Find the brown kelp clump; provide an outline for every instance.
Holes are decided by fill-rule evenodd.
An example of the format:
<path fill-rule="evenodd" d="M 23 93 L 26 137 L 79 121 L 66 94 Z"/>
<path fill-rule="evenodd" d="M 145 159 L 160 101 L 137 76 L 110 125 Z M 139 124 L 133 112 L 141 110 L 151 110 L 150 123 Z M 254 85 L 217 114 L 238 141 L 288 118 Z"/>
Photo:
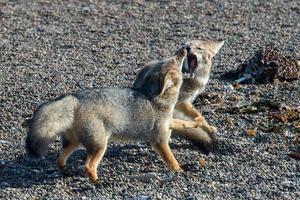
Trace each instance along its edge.
<path fill-rule="evenodd" d="M 236 72 L 231 74 L 238 80 L 234 81 L 237 83 L 264 83 L 273 82 L 277 80 L 282 81 L 286 81 L 298 79 L 300 78 L 300 62 L 294 58 L 288 57 L 278 50 L 276 47 L 269 45 L 255 53 L 254 56 L 244 63 L 242 65 Z M 226 76 L 228 77 L 228 73 Z"/>

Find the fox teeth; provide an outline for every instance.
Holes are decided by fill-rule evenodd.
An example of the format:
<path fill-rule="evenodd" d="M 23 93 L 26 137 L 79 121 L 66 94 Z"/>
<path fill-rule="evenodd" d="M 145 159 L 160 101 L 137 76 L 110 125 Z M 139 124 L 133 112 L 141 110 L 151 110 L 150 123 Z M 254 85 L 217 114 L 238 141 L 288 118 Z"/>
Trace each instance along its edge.
<path fill-rule="evenodd" d="M 183 74 L 183 78 L 187 79 L 190 78 L 195 78 L 195 73 L 189 74 L 191 73 L 184 72 Z"/>
<path fill-rule="evenodd" d="M 189 78 L 190 77 L 189 73 L 185 72 L 183 74 L 183 78 Z"/>

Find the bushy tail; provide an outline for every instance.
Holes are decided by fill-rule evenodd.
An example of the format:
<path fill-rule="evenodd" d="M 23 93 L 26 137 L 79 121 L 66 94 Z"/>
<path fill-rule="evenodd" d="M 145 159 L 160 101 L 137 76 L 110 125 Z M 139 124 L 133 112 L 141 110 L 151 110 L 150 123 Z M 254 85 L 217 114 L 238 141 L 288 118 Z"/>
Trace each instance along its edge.
<path fill-rule="evenodd" d="M 217 143 L 216 137 L 214 133 L 210 133 L 205 131 L 199 127 L 197 128 L 187 129 L 183 131 L 174 130 L 172 131 L 172 135 L 174 135 L 191 142 L 199 149 L 204 153 L 208 154 L 210 152 L 214 151 L 216 147 Z"/>
<path fill-rule="evenodd" d="M 79 103 L 75 97 L 71 95 L 64 95 L 54 100 L 41 105 L 34 114 L 29 126 L 28 134 L 26 140 L 26 149 L 29 155 L 37 157 L 46 154 L 48 146 L 51 142 L 53 138 L 69 129 L 73 126 L 74 115 Z"/>
<path fill-rule="evenodd" d="M 202 129 L 203 128 L 198 127 L 197 128 L 187 129 L 182 131 L 176 130 L 172 130 L 172 135 L 174 135 L 191 142 L 201 150 L 205 153 L 208 153 L 214 151 L 217 145 L 217 141 L 215 133 L 207 132 Z M 184 120 L 192 120 L 192 119 L 188 117 L 178 110 L 174 108 L 173 118 L 176 118 Z"/>

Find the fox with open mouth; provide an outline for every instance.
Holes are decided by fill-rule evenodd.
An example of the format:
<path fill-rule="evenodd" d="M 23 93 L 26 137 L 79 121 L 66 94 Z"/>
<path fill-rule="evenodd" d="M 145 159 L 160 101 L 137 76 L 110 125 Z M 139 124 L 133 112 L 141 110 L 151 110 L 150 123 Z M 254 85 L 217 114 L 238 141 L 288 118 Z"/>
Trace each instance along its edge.
<path fill-rule="evenodd" d="M 208 82 L 210 74 L 212 67 L 212 59 L 217 53 L 222 46 L 224 41 L 218 42 L 196 40 L 189 42 L 185 43 L 184 45 L 188 53 L 186 58 L 185 58 L 183 66 L 182 71 L 184 75 L 184 81 L 180 91 L 180 97 L 177 104 L 178 105 L 181 103 L 188 102 L 192 103 L 198 95 L 204 91 L 205 87 Z"/>
<path fill-rule="evenodd" d="M 199 127 L 191 129 L 183 130 L 173 130 L 172 134 L 188 140 L 192 142 L 205 152 L 209 152 L 213 150 L 216 142 L 215 134 L 217 130 L 214 126 L 209 125 L 199 111 L 192 104 L 196 97 L 204 91 L 205 87 L 208 82 L 211 70 L 212 70 L 212 59 L 218 52 L 223 45 L 225 41 L 215 41 L 194 40 L 186 43 L 184 45 L 187 51 L 187 56 L 184 61 L 182 69 L 183 75 L 183 83 L 180 89 L 179 97 L 175 108 L 173 117 L 180 119 L 189 120 L 193 119 L 201 124 L 201 128 Z M 147 65 L 139 72 L 138 77 L 134 83 L 133 87 L 136 88 L 140 87 L 140 84 L 144 78 L 145 74 L 150 70 Z"/>

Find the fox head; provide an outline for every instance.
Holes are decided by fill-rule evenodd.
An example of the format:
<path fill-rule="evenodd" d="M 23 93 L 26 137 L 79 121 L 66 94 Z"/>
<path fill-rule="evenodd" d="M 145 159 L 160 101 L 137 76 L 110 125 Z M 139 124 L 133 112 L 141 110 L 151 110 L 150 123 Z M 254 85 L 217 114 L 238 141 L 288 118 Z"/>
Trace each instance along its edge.
<path fill-rule="evenodd" d="M 179 92 L 182 82 L 182 70 L 183 62 L 187 54 L 185 48 L 183 47 L 177 51 L 176 55 L 168 59 L 160 61 L 147 64 L 139 74 L 134 84 L 133 88 L 139 88 L 143 92 L 149 97 L 153 99 L 154 98 L 163 98 L 169 96 L 178 96 Z"/>
<path fill-rule="evenodd" d="M 211 41 L 196 40 L 185 43 L 184 46 L 187 51 L 187 57 L 185 58 L 182 71 L 187 78 L 192 78 L 198 75 L 200 75 L 199 73 L 204 70 L 209 73 L 211 70 L 212 63 L 212 59 L 218 52 L 223 45 L 225 41 Z"/>

